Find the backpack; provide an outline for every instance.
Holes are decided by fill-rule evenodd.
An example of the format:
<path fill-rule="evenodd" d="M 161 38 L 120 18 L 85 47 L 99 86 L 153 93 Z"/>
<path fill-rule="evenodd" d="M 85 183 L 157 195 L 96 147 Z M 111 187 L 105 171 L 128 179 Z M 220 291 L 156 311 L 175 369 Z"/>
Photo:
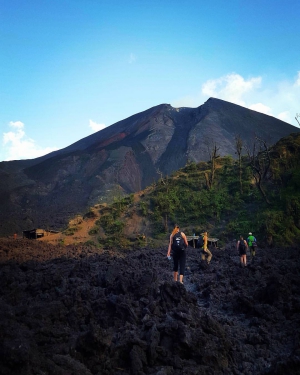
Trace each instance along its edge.
<path fill-rule="evenodd" d="M 245 250 L 246 245 L 245 244 L 244 240 L 240 240 L 239 246 L 239 250 Z"/>
<path fill-rule="evenodd" d="M 253 235 L 251 235 L 247 238 L 247 242 L 249 246 L 251 246 L 256 247 L 257 246 L 256 239 Z"/>
<path fill-rule="evenodd" d="M 196 246 L 198 248 L 202 248 L 204 244 L 204 240 L 202 235 L 201 234 L 198 238 Z"/>
<path fill-rule="evenodd" d="M 185 249 L 185 245 L 184 240 L 181 234 L 181 232 L 177 232 L 173 237 L 172 250 L 183 250 Z"/>

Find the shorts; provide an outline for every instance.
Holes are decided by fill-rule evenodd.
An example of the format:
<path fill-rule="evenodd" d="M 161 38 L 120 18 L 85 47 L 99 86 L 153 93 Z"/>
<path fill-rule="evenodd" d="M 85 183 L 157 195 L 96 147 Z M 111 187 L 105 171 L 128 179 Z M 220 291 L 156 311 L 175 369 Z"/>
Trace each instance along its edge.
<path fill-rule="evenodd" d="M 246 255 L 246 246 L 244 249 L 240 249 L 239 247 L 239 254 L 240 256 L 245 255 Z"/>

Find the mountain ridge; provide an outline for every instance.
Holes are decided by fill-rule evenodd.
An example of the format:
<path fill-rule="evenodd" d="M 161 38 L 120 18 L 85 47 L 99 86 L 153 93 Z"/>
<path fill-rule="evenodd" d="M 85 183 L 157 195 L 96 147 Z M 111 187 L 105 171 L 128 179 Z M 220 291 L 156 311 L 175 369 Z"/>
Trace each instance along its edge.
<path fill-rule="evenodd" d="M 191 161 L 196 162 L 209 160 L 209 149 L 214 141 L 218 145 L 220 156 L 230 155 L 235 158 L 235 150 L 234 137 L 239 134 L 246 142 L 253 140 L 255 135 L 269 141 L 272 132 L 274 143 L 282 137 L 300 129 L 277 119 L 219 99 L 211 98 L 197 108 L 175 108 L 168 104 L 161 104 L 129 117 L 78 141 L 65 148 L 36 159 L 5 162 L 0 162 L 0 223 L 0 236 L 16 231 L 20 232 L 31 227 L 41 227 L 55 229 L 61 229 L 74 214 L 85 211 L 89 206 L 109 200 L 115 189 L 124 194 L 140 191 L 163 175 L 167 175 L 181 168 Z"/>

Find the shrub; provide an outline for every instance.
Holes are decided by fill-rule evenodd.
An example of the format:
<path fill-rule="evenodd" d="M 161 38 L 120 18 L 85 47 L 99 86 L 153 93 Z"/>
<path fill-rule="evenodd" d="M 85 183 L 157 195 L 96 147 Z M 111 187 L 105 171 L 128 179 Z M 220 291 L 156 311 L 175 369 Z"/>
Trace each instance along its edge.
<path fill-rule="evenodd" d="M 93 228 L 89 230 L 88 234 L 90 235 L 94 235 L 98 233 L 99 232 L 99 228 L 97 227 L 93 227 Z"/>
<path fill-rule="evenodd" d="M 97 245 L 94 241 L 90 240 L 87 241 L 83 244 L 86 246 L 97 247 Z"/>
<path fill-rule="evenodd" d="M 69 227 L 71 228 L 67 228 L 64 232 L 63 230 L 63 234 L 68 235 L 66 236 L 71 236 L 75 234 L 80 228 L 78 227 Z"/>

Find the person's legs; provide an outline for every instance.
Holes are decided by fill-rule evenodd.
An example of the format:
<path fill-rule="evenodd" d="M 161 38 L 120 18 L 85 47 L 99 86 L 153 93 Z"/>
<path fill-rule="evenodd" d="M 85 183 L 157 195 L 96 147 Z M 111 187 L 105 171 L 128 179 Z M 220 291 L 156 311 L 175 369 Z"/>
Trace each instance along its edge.
<path fill-rule="evenodd" d="M 243 255 L 241 255 L 240 258 L 240 266 L 243 267 Z"/>
<path fill-rule="evenodd" d="M 178 277 L 178 266 L 179 260 L 178 253 L 174 251 L 173 254 L 173 260 L 174 264 L 173 268 L 174 274 L 173 273 L 174 281 L 177 281 Z"/>
<path fill-rule="evenodd" d="M 179 262 L 180 262 L 180 282 L 183 283 L 183 279 L 185 271 L 186 259 L 186 251 L 181 251 Z"/>
<path fill-rule="evenodd" d="M 242 257 L 243 259 L 243 263 L 246 268 L 247 263 L 246 259 L 246 255 L 245 253 Z"/>
<path fill-rule="evenodd" d="M 208 256 L 207 261 L 208 265 L 210 263 L 212 256 L 212 254 L 208 248 L 206 251 L 206 252 Z"/>

